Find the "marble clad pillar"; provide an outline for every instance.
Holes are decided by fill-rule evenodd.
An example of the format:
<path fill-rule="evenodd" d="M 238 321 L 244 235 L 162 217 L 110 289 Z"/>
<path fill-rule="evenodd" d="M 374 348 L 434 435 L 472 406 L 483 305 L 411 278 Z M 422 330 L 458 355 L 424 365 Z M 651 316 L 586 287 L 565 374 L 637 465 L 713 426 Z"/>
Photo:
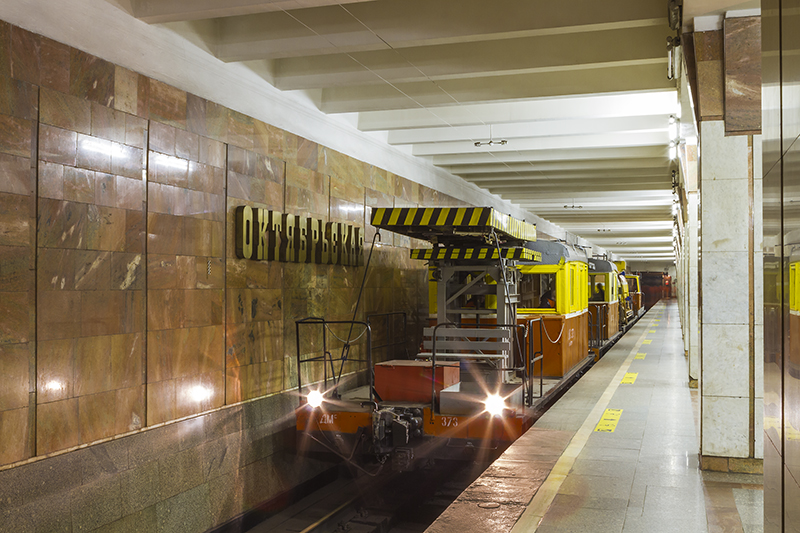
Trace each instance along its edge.
<path fill-rule="evenodd" d="M 756 284 L 760 292 L 761 276 L 754 270 L 757 260 L 755 246 L 761 242 L 760 236 L 756 239 L 755 230 L 760 228 L 760 210 L 753 210 L 756 190 L 754 168 L 760 169 L 760 136 L 725 136 L 724 121 L 701 121 L 700 196 L 701 214 L 699 235 L 701 246 L 700 286 L 701 352 L 701 452 L 704 468 L 727 470 L 749 471 L 760 468 L 757 461 L 763 454 L 760 425 L 764 387 L 755 388 L 757 381 L 756 327 L 757 323 L 755 311 Z"/>
<path fill-rule="evenodd" d="M 687 235 L 685 241 L 687 270 L 686 281 L 687 304 L 685 333 L 689 366 L 689 383 L 691 388 L 697 388 L 700 375 L 700 344 L 698 308 L 698 210 L 699 194 L 695 191 L 687 193 L 688 205 L 688 212 Z"/>

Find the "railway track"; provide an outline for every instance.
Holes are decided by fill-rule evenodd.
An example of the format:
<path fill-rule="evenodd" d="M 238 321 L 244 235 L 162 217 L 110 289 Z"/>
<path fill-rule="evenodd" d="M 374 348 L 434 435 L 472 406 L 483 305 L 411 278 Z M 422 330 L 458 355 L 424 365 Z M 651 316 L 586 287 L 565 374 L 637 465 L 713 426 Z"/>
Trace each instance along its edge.
<path fill-rule="evenodd" d="M 429 468 L 411 472 L 399 473 L 387 472 L 374 477 L 361 474 L 354 476 L 348 473 L 251 529 L 253 533 L 422 533 L 488 465 L 453 461 L 439 461 Z"/>

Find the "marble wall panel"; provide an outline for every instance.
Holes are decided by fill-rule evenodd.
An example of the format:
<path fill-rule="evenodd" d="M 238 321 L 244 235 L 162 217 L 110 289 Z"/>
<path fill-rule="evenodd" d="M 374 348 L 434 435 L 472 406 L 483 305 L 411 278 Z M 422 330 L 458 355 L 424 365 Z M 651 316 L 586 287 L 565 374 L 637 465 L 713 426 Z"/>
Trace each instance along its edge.
<path fill-rule="evenodd" d="M 11 77 L 11 40 L 12 26 L 8 23 L 4 21 L 0 21 L 0 76 L 7 77 Z"/>
<path fill-rule="evenodd" d="M 79 445 L 80 441 L 80 435 L 78 409 L 78 400 L 74 398 L 65 400 L 46 403 L 37 406 L 36 431 L 37 454 L 45 454 Z"/>
<path fill-rule="evenodd" d="M 724 76 L 723 53 L 723 38 L 722 31 L 693 32 L 694 46 L 697 63 L 698 100 L 697 104 L 701 120 L 721 120 L 724 115 Z"/>
<path fill-rule="evenodd" d="M 227 114 L 228 122 L 228 126 L 227 141 L 230 146 L 235 146 L 247 150 L 252 151 L 254 146 L 254 125 L 251 117 L 235 111 L 229 110 Z"/>
<path fill-rule="evenodd" d="M 11 66 L 11 76 L 17 79 L 36 85 L 40 85 L 40 64 L 41 36 L 18 27 L 14 25 L 11 29 L 10 42 Z"/>
<path fill-rule="evenodd" d="M 302 138 L 298 138 L 298 146 L 296 164 L 301 167 L 314 171 L 318 171 L 319 155 L 319 145 L 312 141 Z"/>
<path fill-rule="evenodd" d="M 0 76 L 0 114 L 12 116 L 18 118 L 32 120 L 36 120 L 38 113 L 38 88 L 34 85 L 8 77 Z"/>
<path fill-rule="evenodd" d="M 132 115 L 136 115 L 138 111 L 138 87 L 139 75 L 123 67 L 115 66 L 114 85 L 114 108 L 119 111 Z"/>
<path fill-rule="evenodd" d="M 149 118 L 154 121 L 159 122 L 182 129 L 186 129 L 187 111 L 187 93 L 178 89 L 156 80 L 150 79 L 149 83 L 148 106 L 149 114 Z"/>
<path fill-rule="evenodd" d="M 726 18 L 724 22 L 725 101 L 725 125 L 727 134 L 752 134 L 761 132 L 761 17 L 740 17 L 738 18 Z"/>
<path fill-rule="evenodd" d="M 91 102 L 82 99 L 75 96 L 43 88 L 40 91 L 40 114 L 39 119 L 41 123 L 88 135 L 91 134 Z"/>
<path fill-rule="evenodd" d="M 76 49 L 71 49 L 70 62 L 70 94 L 86 101 L 93 102 L 106 106 L 113 106 L 115 87 L 115 66 L 107 61 L 92 55 Z"/>

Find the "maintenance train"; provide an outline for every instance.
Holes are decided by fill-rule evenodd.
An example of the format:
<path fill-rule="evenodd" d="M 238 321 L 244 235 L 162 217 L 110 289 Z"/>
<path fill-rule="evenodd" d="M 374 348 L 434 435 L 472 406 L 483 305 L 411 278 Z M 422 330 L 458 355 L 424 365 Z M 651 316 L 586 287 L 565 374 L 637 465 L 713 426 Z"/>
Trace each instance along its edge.
<path fill-rule="evenodd" d="M 428 263 L 430 317 L 419 351 L 410 358 L 373 363 L 372 329 L 367 321 L 331 321 L 319 317 L 297 321 L 298 377 L 304 379 L 303 364 L 323 364 L 324 376 L 318 384 L 300 384 L 301 404 L 296 413 L 297 433 L 302 449 L 332 452 L 353 462 L 371 458 L 382 464 L 390 458 L 393 470 L 409 470 L 421 461 L 439 457 L 449 458 L 497 453 L 524 433 L 533 423 L 531 406 L 543 393 L 543 378 L 561 379 L 599 358 L 644 311 L 639 277 L 624 273 L 625 265 L 587 256 L 583 249 L 565 243 L 536 239 L 536 226 L 487 207 L 467 208 L 373 208 L 370 222 L 379 230 L 387 230 L 431 243 L 431 248 L 411 249 L 411 258 Z M 343 367 L 360 363 L 368 368 L 357 387 L 342 384 Z M 313 337 L 300 332 L 312 327 L 321 334 L 313 349 L 301 350 L 301 340 Z M 341 356 L 336 356 L 328 345 L 331 338 L 343 340 Z M 366 341 L 356 348 L 353 336 Z"/>

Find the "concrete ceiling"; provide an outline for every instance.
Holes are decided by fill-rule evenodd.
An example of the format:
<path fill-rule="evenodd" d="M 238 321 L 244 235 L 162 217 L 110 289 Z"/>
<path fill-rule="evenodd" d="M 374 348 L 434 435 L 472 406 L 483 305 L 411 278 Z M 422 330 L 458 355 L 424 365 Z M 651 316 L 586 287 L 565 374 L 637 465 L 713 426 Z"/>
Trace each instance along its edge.
<path fill-rule="evenodd" d="M 303 92 L 324 113 L 338 115 L 404 151 L 423 158 L 602 247 L 637 263 L 647 259 L 655 270 L 672 263 L 672 186 L 668 153 L 668 120 L 678 109 L 675 82 L 667 79 L 666 39 L 668 35 L 666 0 L 575 0 L 547 1 L 493 0 L 130 0 L 128 12 L 140 20 L 176 31 L 224 62 L 242 62 L 280 90 Z"/>

